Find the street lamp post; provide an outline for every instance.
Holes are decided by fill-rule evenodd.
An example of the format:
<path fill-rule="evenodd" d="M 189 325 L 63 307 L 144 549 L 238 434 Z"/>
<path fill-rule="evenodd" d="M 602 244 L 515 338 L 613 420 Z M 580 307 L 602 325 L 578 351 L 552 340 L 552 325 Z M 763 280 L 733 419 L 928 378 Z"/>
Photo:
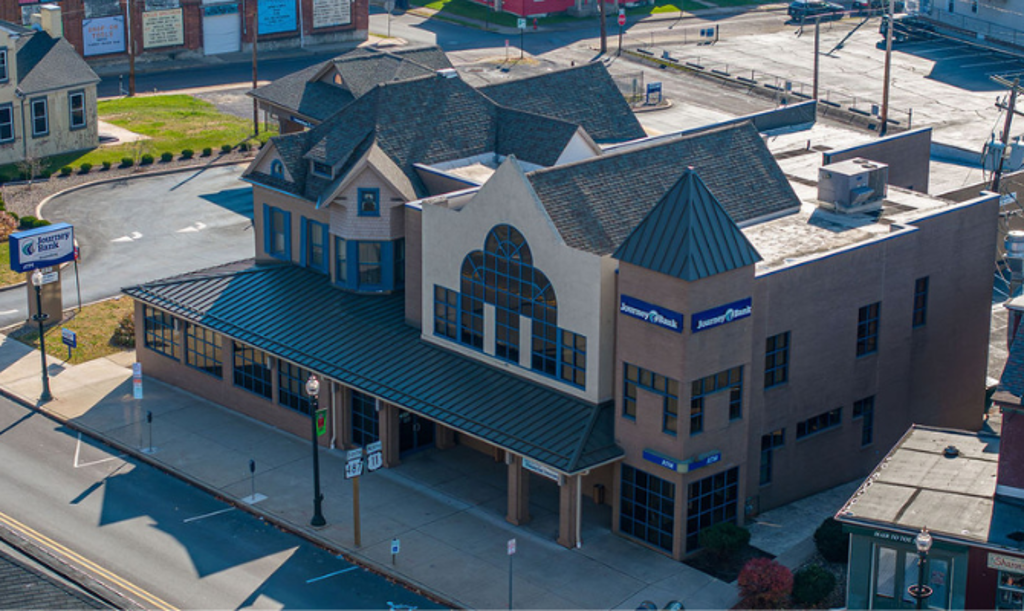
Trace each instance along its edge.
<path fill-rule="evenodd" d="M 318 406 L 318 395 L 320 387 L 319 381 L 315 375 L 310 375 L 305 384 L 305 390 L 310 399 L 311 438 L 313 457 L 314 495 L 314 513 L 310 524 L 315 527 L 325 526 L 326 521 L 322 513 L 322 504 L 323 496 L 320 490 L 320 482 L 316 414 Z"/>
<path fill-rule="evenodd" d="M 918 553 L 918 576 L 917 585 L 908 587 L 909 594 L 916 599 L 916 609 L 923 609 L 924 601 L 933 593 L 933 589 L 928 585 L 925 584 L 925 567 L 933 539 L 926 526 L 915 537 L 915 543 Z"/>
<path fill-rule="evenodd" d="M 42 310 L 41 287 L 43 283 L 43 274 L 38 268 L 31 274 L 31 281 L 35 289 L 36 303 L 36 313 L 32 318 L 38 322 L 40 346 L 42 378 L 42 392 L 40 398 L 40 402 L 45 403 L 53 399 L 50 390 L 46 359 L 44 325 L 44 321 L 49 317 Z"/>

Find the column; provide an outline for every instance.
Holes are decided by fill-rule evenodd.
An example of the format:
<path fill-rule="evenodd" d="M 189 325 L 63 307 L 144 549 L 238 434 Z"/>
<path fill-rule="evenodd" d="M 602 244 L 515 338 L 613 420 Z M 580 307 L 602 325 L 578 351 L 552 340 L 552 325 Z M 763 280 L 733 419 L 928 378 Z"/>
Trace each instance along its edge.
<path fill-rule="evenodd" d="M 445 450 L 453 448 L 456 444 L 455 437 L 455 430 L 437 422 L 435 430 L 435 446 L 440 450 Z"/>
<path fill-rule="evenodd" d="M 559 524 L 559 536 L 557 542 L 561 545 L 571 549 L 579 546 L 581 542 L 578 535 L 580 512 L 580 496 L 581 476 L 565 476 L 560 487 Z"/>
<path fill-rule="evenodd" d="M 349 388 L 340 384 L 335 384 L 334 406 L 333 417 L 335 418 L 337 435 L 335 442 L 335 447 L 343 449 L 347 449 L 351 448 L 352 442 L 352 423 L 351 392 Z"/>
<path fill-rule="evenodd" d="M 518 526 L 530 522 L 529 507 L 529 472 L 522 467 L 522 457 L 507 454 L 508 476 L 508 491 L 507 495 L 508 511 L 506 519 L 510 523 Z"/>
<path fill-rule="evenodd" d="M 399 423 L 399 410 L 397 406 L 378 400 L 379 412 L 378 411 L 380 440 L 382 441 L 383 468 L 393 468 L 400 464 L 399 454 L 400 448 Z"/>

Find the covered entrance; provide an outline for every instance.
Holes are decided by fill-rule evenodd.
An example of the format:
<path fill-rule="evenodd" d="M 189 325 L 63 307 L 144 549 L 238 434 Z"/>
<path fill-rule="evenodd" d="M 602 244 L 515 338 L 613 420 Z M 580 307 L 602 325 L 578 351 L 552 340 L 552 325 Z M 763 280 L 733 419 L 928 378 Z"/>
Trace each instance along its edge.
<path fill-rule="evenodd" d="M 411 412 L 402 410 L 399 414 L 399 454 L 403 456 L 434 445 L 435 435 L 435 423 Z"/>

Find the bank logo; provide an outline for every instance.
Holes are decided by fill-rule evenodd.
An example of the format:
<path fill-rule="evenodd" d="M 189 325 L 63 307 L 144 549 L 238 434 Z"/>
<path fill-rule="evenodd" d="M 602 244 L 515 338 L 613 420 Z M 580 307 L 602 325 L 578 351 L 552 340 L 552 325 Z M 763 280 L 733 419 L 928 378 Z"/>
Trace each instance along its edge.
<path fill-rule="evenodd" d="M 750 316 L 752 312 L 752 301 L 750 297 L 742 300 L 697 313 L 692 316 L 691 332 L 698 332 Z"/>
<path fill-rule="evenodd" d="M 26 256 L 32 256 L 35 252 L 35 242 L 31 240 L 24 242 L 21 248 L 22 254 Z"/>
<path fill-rule="evenodd" d="M 677 312 L 656 306 L 627 295 L 620 295 L 620 312 L 624 314 L 664 328 L 678 332 L 682 332 L 683 315 Z"/>

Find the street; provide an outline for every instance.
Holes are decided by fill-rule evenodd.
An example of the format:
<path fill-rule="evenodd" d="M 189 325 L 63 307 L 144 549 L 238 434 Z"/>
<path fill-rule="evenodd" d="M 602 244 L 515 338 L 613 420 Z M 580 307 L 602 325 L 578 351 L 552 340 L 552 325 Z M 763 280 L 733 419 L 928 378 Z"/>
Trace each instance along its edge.
<path fill-rule="evenodd" d="M 421 608 L 438 608 L 433 603 L 229 505 L 163 472 L 117 454 L 31 410 L 0 397 L 0 505 L 0 530 L 5 538 L 28 539 L 60 563 L 118 593 L 143 608 L 386 608 L 392 603 Z"/>

